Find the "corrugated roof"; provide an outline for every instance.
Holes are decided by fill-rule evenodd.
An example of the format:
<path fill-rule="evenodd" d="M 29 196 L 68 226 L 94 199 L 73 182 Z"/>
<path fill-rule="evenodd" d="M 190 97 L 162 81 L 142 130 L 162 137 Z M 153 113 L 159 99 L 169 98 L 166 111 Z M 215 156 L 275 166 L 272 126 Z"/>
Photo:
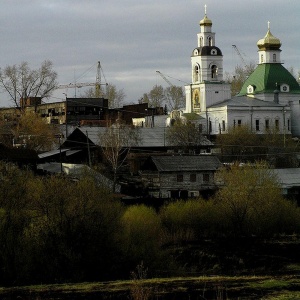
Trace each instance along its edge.
<path fill-rule="evenodd" d="M 165 127 L 138 127 L 137 130 L 139 130 L 141 139 L 138 145 L 136 146 L 141 147 L 162 147 L 167 146 L 166 137 L 166 132 L 167 128 Z M 99 145 L 100 141 L 99 139 L 99 135 L 104 135 L 106 132 L 107 128 L 105 127 L 81 127 L 77 129 L 81 130 L 85 135 L 87 133 L 89 138 L 94 144 Z M 210 146 L 213 145 L 209 140 L 204 137 L 203 138 L 201 144 L 206 146 Z"/>
<path fill-rule="evenodd" d="M 213 171 L 218 169 L 221 165 L 220 161 L 216 156 L 206 155 L 200 155 L 198 156 L 152 156 L 151 158 L 156 166 L 158 171 L 166 172 L 177 171 Z"/>
<path fill-rule="evenodd" d="M 273 93 L 277 85 L 285 84 L 289 85 L 290 93 L 300 93 L 300 89 L 299 85 L 297 81 L 292 74 L 279 63 L 273 64 L 259 64 L 257 67 L 244 83 L 240 92 L 239 96 L 247 94 L 247 88 L 250 84 L 256 87 L 254 94 L 263 93 Z"/>
<path fill-rule="evenodd" d="M 300 168 L 287 168 L 283 169 L 274 169 L 274 172 L 277 176 L 278 180 L 281 185 L 282 189 L 283 188 L 300 187 Z"/>

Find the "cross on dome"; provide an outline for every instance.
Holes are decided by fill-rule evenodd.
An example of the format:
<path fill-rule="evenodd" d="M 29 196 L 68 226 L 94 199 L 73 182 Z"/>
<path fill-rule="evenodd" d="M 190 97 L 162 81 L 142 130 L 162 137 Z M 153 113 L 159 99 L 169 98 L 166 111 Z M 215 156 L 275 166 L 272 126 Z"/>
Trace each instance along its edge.
<path fill-rule="evenodd" d="M 206 4 L 204 5 L 205 11 L 205 16 L 207 13 L 207 5 Z"/>

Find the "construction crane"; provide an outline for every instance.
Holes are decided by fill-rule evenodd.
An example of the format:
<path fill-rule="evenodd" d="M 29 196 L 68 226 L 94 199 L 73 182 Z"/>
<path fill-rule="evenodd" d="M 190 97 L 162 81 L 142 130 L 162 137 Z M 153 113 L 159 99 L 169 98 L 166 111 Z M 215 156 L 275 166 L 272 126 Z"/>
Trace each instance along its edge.
<path fill-rule="evenodd" d="M 101 65 L 99 60 L 97 66 L 97 70 L 96 81 L 93 83 L 71 83 L 63 85 L 60 85 L 56 88 L 58 89 L 62 89 L 75 88 L 75 99 L 76 97 L 76 88 L 80 88 L 90 86 L 94 86 L 95 88 L 95 95 L 97 98 L 102 96 L 101 89 L 101 85 L 109 86 L 108 85 L 107 83 L 103 84 L 101 82 Z"/>
<path fill-rule="evenodd" d="M 156 73 L 158 73 L 171 87 L 174 86 L 161 72 L 157 70 Z"/>
<path fill-rule="evenodd" d="M 241 59 L 243 63 L 245 68 L 247 68 L 247 65 L 242 55 L 236 45 L 232 45 L 232 46 L 237 53 L 240 58 Z"/>

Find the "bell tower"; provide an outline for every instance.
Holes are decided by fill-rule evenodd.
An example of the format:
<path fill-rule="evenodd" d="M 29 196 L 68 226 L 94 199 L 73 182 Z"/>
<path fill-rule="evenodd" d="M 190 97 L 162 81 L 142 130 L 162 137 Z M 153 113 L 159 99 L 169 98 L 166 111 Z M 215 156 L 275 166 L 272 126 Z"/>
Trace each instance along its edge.
<path fill-rule="evenodd" d="M 215 34 L 212 30 L 212 21 L 207 16 L 207 8 L 205 4 L 205 13 L 204 17 L 200 22 L 200 31 L 197 35 L 197 47 L 192 51 L 191 60 L 191 83 L 185 86 L 186 96 L 186 112 L 188 113 L 192 112 L 199 113 L 205 112 L 207 107 L 230 97 L 230 85 L 223 82 L 223 56 L 221 51 L 215 44 Z"/>

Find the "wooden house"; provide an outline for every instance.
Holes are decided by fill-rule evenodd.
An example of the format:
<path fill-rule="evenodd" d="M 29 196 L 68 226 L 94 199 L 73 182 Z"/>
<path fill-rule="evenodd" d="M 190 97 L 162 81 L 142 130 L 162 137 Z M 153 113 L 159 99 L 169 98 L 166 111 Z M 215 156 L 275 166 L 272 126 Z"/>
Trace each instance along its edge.
<path fill-rule="evenodd" d="M 157 198 L 187 198 L 201 196 L 199 195 L 206 196 L 216 190 L 216 185 L 214 179 L 214 173 L 222 166 L 219 160 L 216 156 L 208 155 L 190 155 L 186 156 L 182 155 L 176 156 L 150 156 L 142 167 L 140 173 L 144 187 L 148 190 L 148 195 Z"/>

